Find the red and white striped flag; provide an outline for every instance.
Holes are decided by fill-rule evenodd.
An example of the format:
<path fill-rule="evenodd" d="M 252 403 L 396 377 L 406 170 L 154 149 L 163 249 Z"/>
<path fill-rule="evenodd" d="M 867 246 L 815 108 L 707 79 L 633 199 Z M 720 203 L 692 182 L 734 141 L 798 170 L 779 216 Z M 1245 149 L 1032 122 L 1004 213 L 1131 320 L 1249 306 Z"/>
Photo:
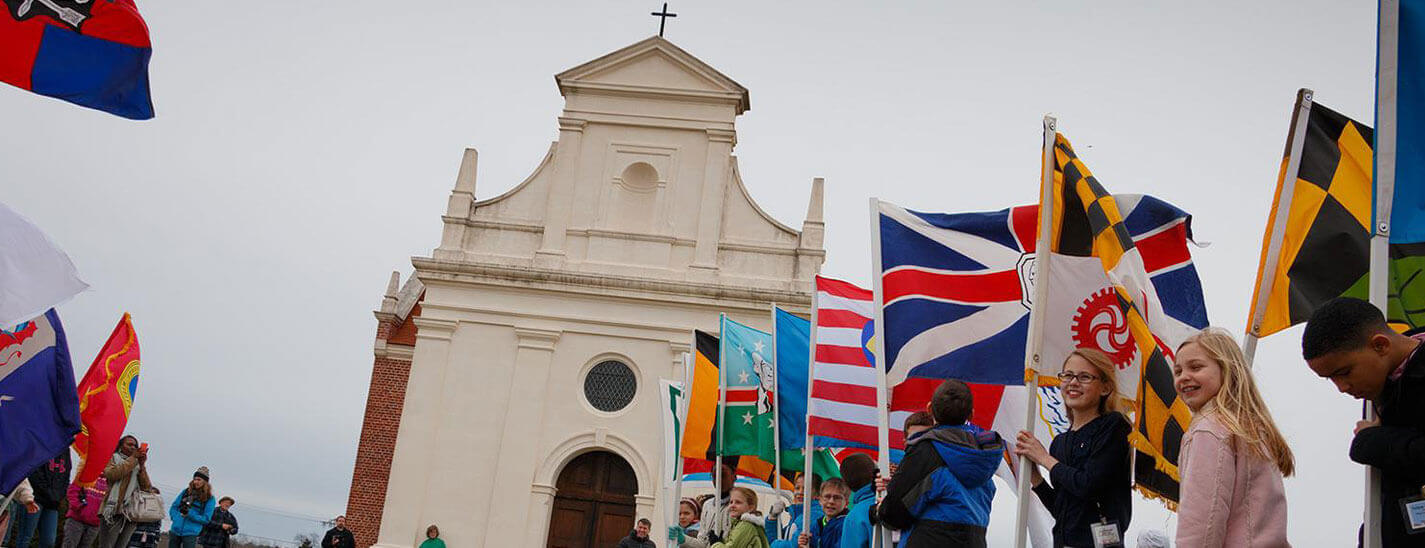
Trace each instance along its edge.
<path fill-rule="evenodd" d="M 878 443 L 878 424 L 876 386 L 876 372 L 873 366 L 873 354 L 866 349 L 873 336 L 874 301 L 872 292 L 843 281 L 817 276 L 815 280 L 814 320 L 811 337 L 814 349 L 808 410 L 808 431 L 818 447 L 851 447 L 876 448 Z"/>

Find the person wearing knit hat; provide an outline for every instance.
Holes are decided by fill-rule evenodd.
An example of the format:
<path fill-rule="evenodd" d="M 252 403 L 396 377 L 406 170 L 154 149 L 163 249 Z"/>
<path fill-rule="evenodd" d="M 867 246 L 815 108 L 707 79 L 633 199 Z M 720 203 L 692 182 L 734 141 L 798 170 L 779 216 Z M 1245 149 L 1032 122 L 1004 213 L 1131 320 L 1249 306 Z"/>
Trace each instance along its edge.
<path fill-rule="evenodd" d="M 680 500 L 678 516 L 678 523 L 687 535 L 696 535 L 699 528 L 699 518 L 701 514 L 702 504 L 698 499 L 690 497 L 685 497 Z"/>
<path fill-rule="evenodd" d="M 199 467 L 194 473 L 189 485 L 174 499 L 170 507 L 169 514 L 172 524 L 169 535 L 168 548 L 195 548 L 202 529 L 211 521 L 216 505 L 209 482 L 209 471 L 207 467 Z"/>

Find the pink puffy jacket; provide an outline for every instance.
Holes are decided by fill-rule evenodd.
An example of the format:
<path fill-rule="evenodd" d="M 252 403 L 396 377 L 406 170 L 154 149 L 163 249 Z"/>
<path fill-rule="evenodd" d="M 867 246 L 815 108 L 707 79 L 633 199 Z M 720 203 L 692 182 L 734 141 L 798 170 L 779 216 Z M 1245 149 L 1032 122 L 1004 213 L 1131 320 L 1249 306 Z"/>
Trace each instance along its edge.
<path fill-rule="evenodd" d="M 67 491 L 68 505 L 69 510 L 65 516 L 69 519 L 74 519 L 86 525 L 93 526 L 100 525 L 99 513 L 107 493 L 108 486 L 106 480 L 100 477 L 95 484 L 87 488 L 81 487 L 77 482 L 70 485 Z"/>

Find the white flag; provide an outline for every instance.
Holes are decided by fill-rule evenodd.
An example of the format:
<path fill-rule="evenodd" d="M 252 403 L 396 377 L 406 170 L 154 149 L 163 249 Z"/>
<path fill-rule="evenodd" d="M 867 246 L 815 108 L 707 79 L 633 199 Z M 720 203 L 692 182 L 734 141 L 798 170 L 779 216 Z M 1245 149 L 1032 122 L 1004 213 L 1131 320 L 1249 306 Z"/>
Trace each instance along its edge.
<path fill-rule="evenodd" d="M 671 486 L 678 478 L 678 470 L 677 465 L 680 460 L 679 449 L 681 443 L 682 425 L 680 416 L 685 396 L 682 387 L 682 383 L 660 378 L 661 389 L 660 394 L 662 406 L 664 446 L 663 457 L 663 482 L 665 486 Z"/>
<path fill-rule="evenodd" d="M 34 224 L 0 202 L 0 267 L 0 328 L 9 328 L 42 315 L 48 310 L 68 300 L 88 287 L 78 276 L 71 259 L 60 249 Z"/>

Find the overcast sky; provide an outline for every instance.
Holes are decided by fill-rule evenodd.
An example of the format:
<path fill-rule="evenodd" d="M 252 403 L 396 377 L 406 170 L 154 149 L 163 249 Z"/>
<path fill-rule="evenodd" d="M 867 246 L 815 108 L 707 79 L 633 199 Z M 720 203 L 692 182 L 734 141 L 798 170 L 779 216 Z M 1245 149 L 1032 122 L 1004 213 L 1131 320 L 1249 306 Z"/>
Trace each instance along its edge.
<path fill-rule="evenodd" d="M 410 271 L 410 256 L 428 254 L 439 242 L 441 216 L 465 146 L 481 151 L 476 197 L 492 197 L 526 178 L 555 138 L 562 101 L 551 75 L 656 33 L 655 2 L 227 2 L 150 0 L 139 3 L 152 31 L 155 121 L 132 122 L 5 87 L 0 92 L 0 200 L 35 221 L 68 252 L 92 289 L 60 308 L 80 375 L 124 310 L 132 313 L 143 350 L 144 369 L 130 427 L 152 446 L 151 472 L 163 485 L 182 485 L 198 465 L 209 466 L 216 490 L 244 503 L 305 515 L 330 516 L 344 510 L 370 373 L 376 309 L 391 270 Z M 1160 3 L 1135 1 L 957 2 L 672 2 L 667 38 L 750 88 L 752 109 L 739 119 L 737 155 L 746 184 L 757 203 L 787 225 L 800 226 L 812 177 L 826 177 L 827 275 L 869 283 L 867 197 L 874 195 L 914 209 L 945 212 L 998 209 L 1037 200 L 1041 116 L 1053 112 L 1085 161 L 1110 191 L 1154 194 L 1192 212 L 1197 238 L 1213 245 L 1194 251 L 1213 324 L 1242 332 L 1263 231 L 1296 89 L 1311 86 L 1318 101 L 1367 124 L 1372 124 L 1375 8 L 1374 2 L 1286 1 Z M 1349 545 L 1359 522 L 1363 472 L 1345 456 L 1360 406 L 1310 374 L 1299 358 L 1299 327 L 1263 341 L 1256 368 L 1266 398 L 1297 455 L 1299 477 L 1287 479 L 1291 540 L 1302 545 Z M 1156 503 L 1138 501 L 1133 529 L 1176 527 Z M 1013 517 L 1012 499 L 997 498 L 991 538 L 1008 540 Z M 289 539 L 298 526 L 272 520 L 246 531 Z"/>

